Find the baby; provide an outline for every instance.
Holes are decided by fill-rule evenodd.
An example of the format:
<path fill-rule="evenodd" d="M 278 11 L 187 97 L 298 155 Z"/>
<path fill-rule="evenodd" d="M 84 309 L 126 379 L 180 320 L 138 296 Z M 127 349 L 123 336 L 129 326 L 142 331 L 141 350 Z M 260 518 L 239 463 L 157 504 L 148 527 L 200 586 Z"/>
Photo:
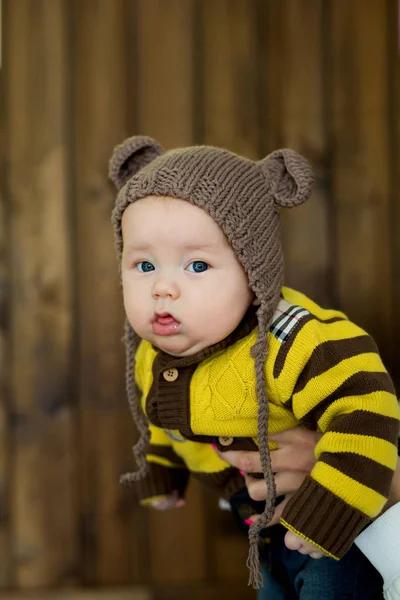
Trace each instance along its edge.
<path fill-rule="evenodd" d="M 249 528 L 250 551 L 248 563 L 252 585 L 259 586 L 258 535 L 274 514 L 275 490 L 267 436 L 299 425 L 324 433 L 316 449 L 317 461 L 313 471 L 287 505 L 280 522 L 287 528 L 287 545 L 316 558 L 325 555 L 340 559 L 363 527 L 380 512 L 386 502 L 397 457 L 399 410 L 393 386 L 371 337 L 339 311 L 323 309 L 303 294 L 283 286 L 283 258 L 279 235 L 280 225 L 279 208 L 299 205 L 310 196 L 313 179 L 309 164 L 292 150 L 278 150 L 257 163 L 221 149 L 203 146 L 166 151 L 152 138 L 136 136 L 116 148 L 110 162 L 110 176 L 119 191 L 112 217 L 121 273 L 126 316 L 127 386 L 129 403 L 141 435 L 134 451 L 139 470 L 121 478 L 132 485 L 139 502 L 161 508 L 182 505 L 189 472 L 228 500 L 244 487 L 242 475 L 219 458 L 212 445 L 222 450 L 260 449 L 268 494 L 264 515 Z"/>

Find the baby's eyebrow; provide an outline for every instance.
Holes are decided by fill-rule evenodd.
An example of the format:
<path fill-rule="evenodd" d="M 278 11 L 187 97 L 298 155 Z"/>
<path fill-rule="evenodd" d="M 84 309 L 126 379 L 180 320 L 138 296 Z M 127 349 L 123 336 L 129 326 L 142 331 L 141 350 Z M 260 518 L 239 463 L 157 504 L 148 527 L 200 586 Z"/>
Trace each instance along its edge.
<path fill-rule="evenodd" d="M 189 242 L 183 245 L 184 248 L 188 250 L 198 250 L 213 249 L 217 248 L 221 245 L 220 244 L 213 242 L 208 242 L 200 243 L 202 242 L 197 243 Z"/>
<path fill-rule="evenodd" d="M 193 251 L 194 250 L 214 250 L 220 247 L 222 245 L 214 242 L 210 241 L 208 242 L 197 242 L 199 243 L 191 242 L 183 243 L 182 246 L 185 250 Z M 125 252 L 140 251 L 148 251 L 154 249 L 154 244 L 150 244 L 145 242 L 140 242 L 136 243 L 131 243 L 125 247 Z"/>
<path fill-rule="evenodd" d="M 149 250 L 150 246 L 150 245 L 146 243 L 142 243 L 134 244 L 132 243 L 124 247 L 125 252 L 140 251 L 142 251 Z"/>

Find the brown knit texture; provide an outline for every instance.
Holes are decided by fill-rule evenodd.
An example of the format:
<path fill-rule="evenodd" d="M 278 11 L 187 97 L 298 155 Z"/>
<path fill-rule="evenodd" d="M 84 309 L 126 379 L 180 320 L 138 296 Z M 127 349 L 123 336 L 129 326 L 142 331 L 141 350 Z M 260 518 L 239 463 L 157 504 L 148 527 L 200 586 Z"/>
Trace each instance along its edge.
<path fill-rule="evenodd" d="M 285 508 L 282 520 L 290 522 L 292 529 L 301 531 L 303 536 L 310 538 L 316 544 L 323 548 L 329 548 L 332 555 L 337 558 L 341 559 L 351 546 L 349 540 L 353 540 L 371 520 L 363 513 L 354 509 L 310 477 L 307 477 L 296 494 L 296 501 L 290 500 Z M 318 527 L 316 521 L 313 517 L 318 514 Z"/>
<path fill-rule="evenodd" d="M 137 472 L 124 474 L 120 479 L 120 483 L 125 484 L 131 484 L 145 477 L 148 473 L 149 468 L 146 459 L 146 451 L 149 445 L 150 439 L 150 433 L 145 416 L 142 411 L 135 393 L 136 386 L 134 374 L 135 370 L 135 355 L 141 339 L 135 333 L 126 319 L 125 326 L 125 334 L 124 339 L 126 351 L 126 371 L 125 375 L 127 395 L 129 406 L 140 435 L 140 437 L 133 449 L 133 453 L 139 468 Z"/>
<path fill-rule="evenodd" d="M 156 141 L 144 136 L 134 136 L 116 148 L 110 161 L 110 176 L 119 191 L 112 216 L 117 253 L 120 259 L 123 248 L 121 222 L 123 213 L 129 204 L 150 195 L 166 196 L 183 199 L 206 211 L 222 229 L 247 275 L 250 286 L 260 303 L 257 313 L 258 325 L 258 338 L 252 349 L 252 356 L 255 360 L 256 386 L 258 401 L 258 439 L 264 476 L 268 491 L 265 513 L 249 529 L 249 552 L 248 565 L 250 572 L 249 583 L 258 589 L 262 584 L 258 553 L 259 532 L 273 517 L 276 491 L 268 444 L 268 418 L 269 412 L 264 369 L 268 351 L 267 336 L 271 319 L 278 303 L 283 282 L 283 255 L 280 240 L 280 224 L 279 207 L 292 207 L 302 203 L 310 196 L 313 179 L 312 172 L 306 160 L 292 150 L 277 150 L 258 163 L 222 149 L 206 146 L 197 146 L 165 152 Z M 134 394 L 134 356 L 138 338 L 127 324 L 126 335 L 128 400 L 141 436 L 133 451 L 140 471 L 123 476 L 122 482 L 138 481 L 145 474 L 147 466 L 145 456 L 149 436 L 145 418 Z"/>
<path fill-rule="evenodd" d="M 163 496 L 169 493 L 178 492 L 178 497 L 183 499 L 189 479 L 189 473 L 186 469 L 176 468 L 166 468 L 163 466 L 152 462 L 148 466 L 148 474 L 137 483 L 139 484 L 132 487 L 133 495 L 136 500 L 140 501 L 159 496 Z"/>

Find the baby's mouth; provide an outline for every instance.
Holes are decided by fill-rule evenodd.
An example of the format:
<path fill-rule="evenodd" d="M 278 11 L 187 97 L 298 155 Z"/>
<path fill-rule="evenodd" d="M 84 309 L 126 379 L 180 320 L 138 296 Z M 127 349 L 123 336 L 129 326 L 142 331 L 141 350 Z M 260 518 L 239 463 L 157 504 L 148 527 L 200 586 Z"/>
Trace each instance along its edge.
<path fill-rule="evenodd" d="M 181 323 L 174 318 L 170 313 L 165 312 L 161 313 L 156 313 L 153 318 L 152 325 L 153 332 L 159 335 L 173 335 L 179 332 L 180 327 Z"/>
<path fill-rule="evenodd" d="M 164 316 L 157 316 L 156 314 L 156 318 L 155 320 L 162 325 L 168 325 L 175 321 L 174 317 L 172 315 L 168 314 Z"/>

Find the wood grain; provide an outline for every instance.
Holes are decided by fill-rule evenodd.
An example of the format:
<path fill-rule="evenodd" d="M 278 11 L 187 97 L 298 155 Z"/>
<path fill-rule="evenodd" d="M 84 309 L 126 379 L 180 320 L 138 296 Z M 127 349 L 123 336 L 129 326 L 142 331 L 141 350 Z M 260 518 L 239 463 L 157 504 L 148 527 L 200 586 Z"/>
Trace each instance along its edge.
<path fill-rule="evenodd" d="M 269 126 L 266 132 L 268 151 L 281 147 L 295 149 L 311 163 L 316 179 L 311 199 L 301 206 L 283 212 L 283 242 L 285 254 L 285 278 L 286 284 L 302 291 L 324 305 L 332 305 L 333 295 L 331 272 L 332 252 L 332 233 L 330 225 L 332 218 L 328 165 L 329 151 L 325 119 L 324 31 L 323 0 L 301 0 L 294 2 L 287 0 L 277 3 L 270 0 L 265 16 L 265 30 L 270 34 L 265 36 L 264 51 L 270 68 L 263 70 L 265 97 L 266 122 Z"/>
<path fill-rule="evenodd" d="M 121 489 L 118 482 L 120 474 L 132 468 L 133 461 L 131 448 L 136 436 L 125 395 L 124 350 L 121 341 L 124 321 L 121 292 L 110 217 L 116 193 L 108 181 L 108 163 L 113 147 L 129 135 L 126 125 L 127 99 L 124 2 L 117 0 L 80 0 L 73 3 L 73 26 L 72 39 L 74 92 L 73 99 L 74 121 L 74 204 L 77 232 L 75 251 L 79 332 L 78 376 L 79 380 L 79 452 L 80 475 L 82 578 L 86 584 L 108 585 L 134 582 L 142 578 L 146 559 L 140 547 L 144 534 L 145 520 L 139 517 L 126 490 Z"/>
<path fill-rule="evenodd" d="M 393 284 L 392 311 L 393 318 L 392 329 L 393 346 L 391 360 L 388 356 L 388 366 L 395 383 L 398 396 L 400 396 L 400 353 L 396 350 L 400 334 L 400 314 L 399 310 L 400 302 L 400 59 L 399 28 L 400 8 L 397 0 L 388 0 L 387 22 L 388 32 L 388 83 L 389 105 L 388 109 L 390 177 L 391 244 L 393 261 L 392 266 L 392 280 Z"/>
<path fill-rule="evenodd" d="M 123 587 L 113 588 L 113 587 L 102 590 L 97 588 L 84 590 L 80 589 L 70 589 L 52 590 L 28 593 L 18 592 L 7 592 L 7 597 L 3 600 L 153 600 L 153 595 L 150 589 L 138 586 L 129 588 Z"/>
<path fill-rule="evenodd" d="M 195 75 L 192 71 L 192 57 L 193 0 L 140 0 L 136 0 L 137 60 L 137 76 L 139 84 L 136 90 L 138 106 L 138 133 L 144 133 L 156 138 L 166 149 L 179 146 L 191 145 L 192 141 L 192 79 Z"/>
<path fill-rule="evenodd" d="M 202 112 L 202 142 L 225 148 L 254 159 L 259 158 L 262 133 L 259 126 L 260 110 L 258 92 L 258 84 L 260 76 L 257 37 L 258 32 L 257 25 L 260 2 L 249 3 L 238 0 L 222 0 L 211 2 L 207 0 L 201 4 L 200 22 L 201 32 L 199 36 L 202 45 L 197 51 L 201 56 L 201 72 L 197 74 L 201 78 Z"/>
<path fill-rule="evenodd" d="M 11 480 L 12 540 L 9 550 L 12 563 L 14 585 L 22 587 L 51 586 L 73 581 L 78 553 L 77 547 L 75 502 L 76 498 L 74 416 L 71 364 L 73 323 L 71 297 L 72 293 L 71 244 L 69 212 L 67 106 L 66 83 L 67 66 L 64 4 L 62 0 L 29 2 L 23 0 L 7 1 L 7 47 L 4 51 L 8 61 L 7 99 L 10 226 L 12 304 L 11 323 L 11 380 L 13 404 L 10 419 L 11 450 L 13 458 L 13 471 Z"/>
<path fill-rule="evenodd" d="M 374 335 L 385 361 L 391 363 L 393 349 L 392 326 L 393 313 L 392 300 L 392 249 L 391 237 L 389 136 L 388 105 L 387 2 L 352 0 L 345 3 L 335 0 L 331 3 L 330 20 L 330 79 L 328 117 L 331 127 L 332 149 L 332 180 L 334 200 L 336 240 L 336 282 L 341 308 L 352 318 Z"/>
<path fill-rule="evenodd" d="M 5 90 L 8 73 L 4 68 L 0 73 L 0 588 L 9 585 L 10 581 L 9 530 L 9 499 L 11 470 L 10 455 L 9 415 L 11 396 L 9 372 L 11 363 L 9 354 L 10 340 L 10 309 L 11 305 L 10 266 L 10 259 L 11 251 L 9 235 L 9 220 L 10 206 L 8 202 L 7 135 L 7 109 L 5 99 Z M 7 23 L 7 15 L 3 15 L 3 22 Z"/>
<path fill-rule="evenodd" d="M 321 303 L 337 305 L 373 334 L 399 387 L 400 362 L 396 344 L 400 333 L 400 70 L 397 43 L 397 0 L 251 0 L 3 0 L 3 66 L 0 76 L 0 492 L 0 590 L 14 585 L 21 597 L 50 600 L 208 598 L 248 598 L 256 596 L 246 585 L 247 538 L 235 529 L 229 514 L 218 511 L 216 497 L 192 483 L 184 509 L 162 514 L 136 508 L 128 491 L 119 489 L 119 475 L 133 468 L 131 448 L 137 437 L 124 390 L 123 308 L 110 222 L 115 193 L 107 179 L 107 165 L 113 146 L 132 134 L 152 135 L 167 148 L 200 143 L 216 144 L 258 160 L 277 147 L 291 146 L 309 158 L 318 178 L 310 203 L 284 213 L 283 237 L 287 283 L 307 293 Z"/>

